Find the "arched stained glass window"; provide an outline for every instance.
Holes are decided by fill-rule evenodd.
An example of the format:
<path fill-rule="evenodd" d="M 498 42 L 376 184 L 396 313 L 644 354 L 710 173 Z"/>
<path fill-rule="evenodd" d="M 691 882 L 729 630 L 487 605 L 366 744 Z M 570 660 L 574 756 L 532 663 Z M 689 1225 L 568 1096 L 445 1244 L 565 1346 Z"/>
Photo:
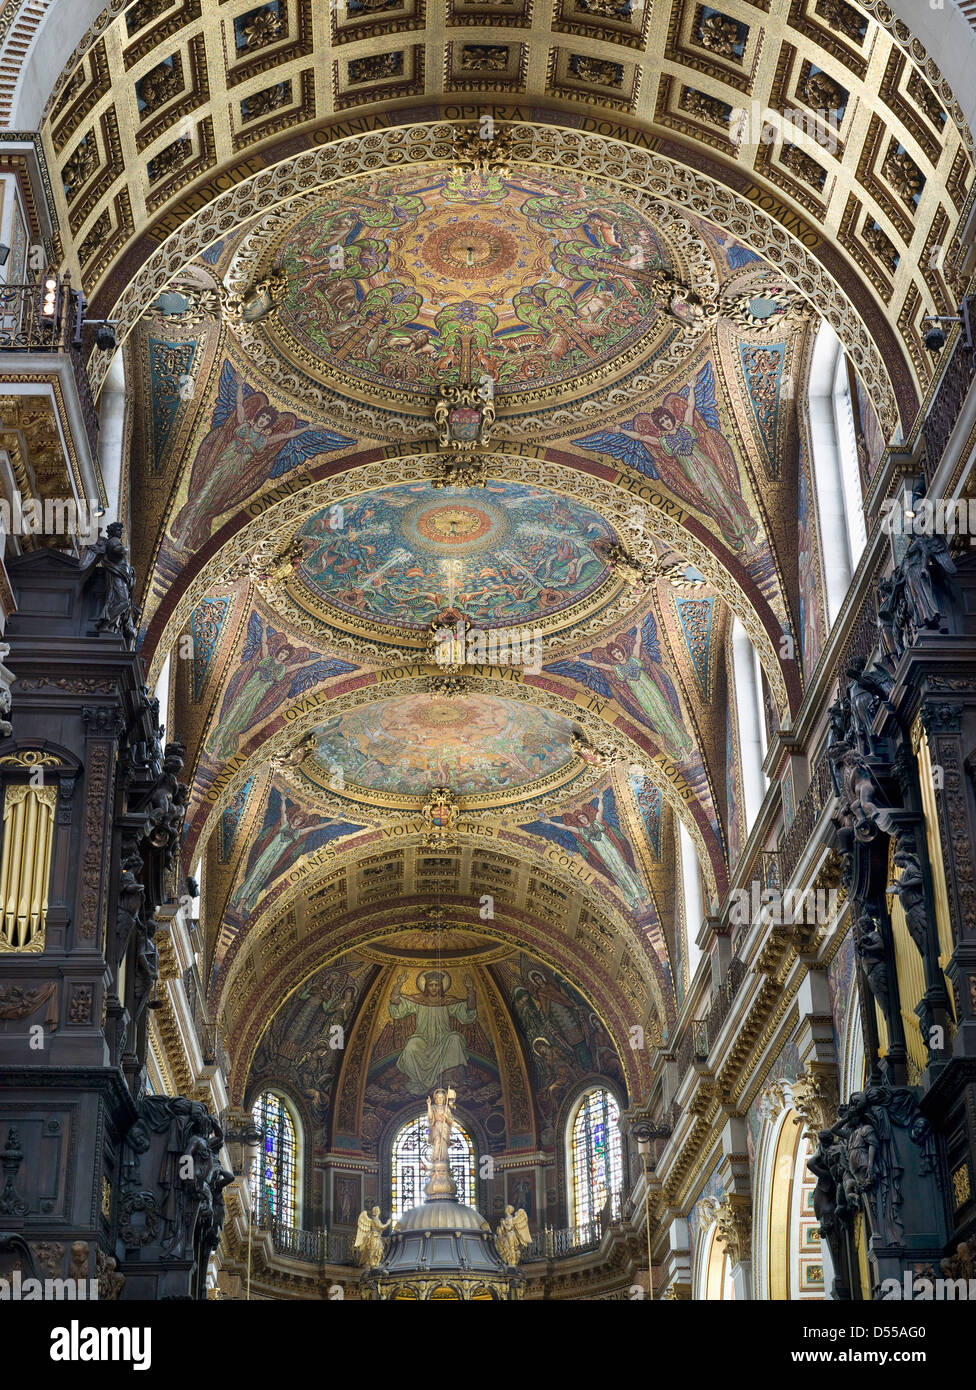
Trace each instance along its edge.
<path fill-rule="evenodd" d="M 422 1113 L 398 1129 L 393 1141 L 392 1152 L 392 1215 L 395 1223 L 406 1211 L 424 1201 L 423 1191 L 432 1163 L 427 1133 L 428 1122 L 426 1113 Z M 475 1206 L 475 1162 L 474 1147 L 469 1135 L 454 1121 L 448 1155 L 450 1170 L 458 1191 L 458 1201 L 464 1205 Z"/>
<path fill-rule="evenodd" d="M 270 1091 L 261 1093 L 252 1110 L 254 1122 L 264 1130 L 265 1137 L 252 1166 L 251 1177 L 252 1209 L 259 1215 L 274 1218 L 288 1226 L 296 1225 L 296 1133 L 294 1124 L 280 1096 Z"/>
<path fill-rule="evenodd" d="M 571 1134 L 571 1161 L 573 1185 L 573 1221 L 578 1227 L 598 1219 L 609 1197 L 619 1194 L 622 1188 L 622 1144 L 618 1126 L 619 1107 L 612 1095 L 605 1089 L 594 1089 L 583 1097 L 572 1121 Z"/>

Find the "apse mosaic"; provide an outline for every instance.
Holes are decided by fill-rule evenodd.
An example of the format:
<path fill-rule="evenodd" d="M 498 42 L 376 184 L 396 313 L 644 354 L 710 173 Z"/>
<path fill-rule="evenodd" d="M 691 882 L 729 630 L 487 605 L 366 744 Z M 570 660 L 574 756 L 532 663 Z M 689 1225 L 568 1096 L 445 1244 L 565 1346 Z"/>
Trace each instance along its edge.
<path fill-rule="evenodd" d="M 288 288 L 276 316 L 261 326 L 287 353 L 290 347 L 307 363 L 327 357 L 332 367 L 359 384 L 428 396 L 443 384 L 491 376 L 497 394 L 564 385 L 592 374 L 635 347 L 648 348 L 677 330 L 663 323 L 651 293 L 654 272 L 671 264 L 657 230 L 640 211 L 593 185 L 557 174 L 442 172 L 412 174 L 397 171 L 380 174 L 319 203 L 280 234 L 272 254 L 273 266 L 287 274 Z"/>
<path fill-rule="evenodd" d="M 619 1059 L 603 1022 L 582 995 L 556 973 L 524 953 L 491 966 L 491 971 L 526 1043 L 534 1096 L 540 1120 L 540 1141 L 545 1145 L 553 1143 L 559 1110 L 568 1092 L 593 1073 L 624 1086 Z"/>
<path fill-rule="evenodd" d="M 325 1128 L 330 1116 L 334 1084 L 344 1053 L 346 1038 L 366 988 L 376 975 L 376 966 L 354 953 L 349 953 L 339 960 L 317 972 L 279 1009 L 259 1042 L 251 1067 L 251 1078 L 256 1083 L 265 1078 L 271 1078 L 303 1097 L 316 1127 Z"/>
<path fill-rule="evenodd" d="M 516 625 L 537 626 L 581 605 L 609 584 L 606 550 L 615 539 L 609 525 L 591 509 L 546 490 L 512 483 L 492 482 L 486 488 L 442 490 L 427 483 L 407 484 L 369 493 L 341 505 L 341 525 L 336 525 L 336 508 L 324 509 L 310 518 L 297 534 L 305 555 L 289 590 L 292 596 L 335 619 L 335 612 L 400 629 L 425 630 L 444 613 L 462 613 L 475 628 L 492 629 Z"/>
<path fill-rule="evenodd" d="M 376 960 L 373 942 L 346 953 L 316 972 L 279 1007 L 261 1037 L 249 1068 L 248 1091 L 271 1080 L 304 1104 L 321 1141 L 343 1135 L 339 1145 L 374 1152 L 382 1136 L 423 1109 L 425 1098 L 436 1084 L 453 1084 L 464 1108 L 492 1152 L 535 1146 L 536 1133 L 544 1146 L 553 1144 L 557 1117 L 570 1089 L 596 1074 L 625 1087 L 621 1062 L 602 1020 L 587 999 L 560 974 L 525 952 L 502 951 L 482 936 L 460 943 L 425 933 L 424 949 L 406 946 L 407 937 L 397 932 L 381 941 L 389 960 Z M 477 961 L 463 959 L 474 949 Z M 533 1098 L 539 1124 L 532 1120 Z"/>
<path fill-rule="evenodd" d="M 221 863 L 227 861 L 241 822 L 254 781 L 252 776 L 241 786 L 228 806 L 222 811 L 220 819 L 218 845 L 218 857 Z"/>
<path fill-rule="evenodd" d="M 381 701 L 337 716 L 318 728 L 315 760 L 324 770 L 341 769 L 346 787 L 419 796 L 435 786 L 448 786 L 462 797 L 521 787 L 569 768 L 576 760 L 570 749 L 571 724 L 563 717 L 524 703 L 489 695 L 470 694 L 463 700 L 417 693 Z"/>
<path fill-rule="evenodd" d="M 340 1127 L 344 1133 L 356 1134 L 357 1146 L 374 1153 L 383 1134 L 423 1112 L 426 1097 L 437 1082 L 454 1086 L 461 1100 L 464 1124 L 473 1119 L 491 1150 L 498 1151 L 519 1138 L 507 1128 L 506 1111 L 528 1142 L 533 1141 L 525 1079 L 514 1043 L 512 1019 L 499 1014 L 497 996 L 482 968 L 450 959 L 434 959 L 429 939 L 427 964 L 394 963 L 382 974 L 369 1001 L 368 1038 L 357 1038 L 357 1056 L 362 1055 L 366 1077 L 345 1073 Z"/>
<path fill-rule="evenodd" d="M 775 474 L 780 456 L 780 431 L 789 417 L 788 402 L 783 400 L 782 378 L 786 354 L 786 345 L 782 343 L 756 344 L 740 342 L 738 346 L 740 360 L 758 433 L 766 452 L 771 471 Z"/>
<path fill-rule="evenodd" d="M 366 1132 L 382 1123 L 384 1112 L 395 1113 L 402 1105 L 427 1096 L 438 1082 L 463 1089 L 466 1109 L 501 1109 L 501 1088 L 489 1021 L 490 1015 L 478 975 L 449 961 L 447 967 L 393 968 L 389 975 L 380 1012 L 379 1029 L 372 1046 L 366 1091 L 366 1107 L 375 1117 L 366 1124 Z"/>

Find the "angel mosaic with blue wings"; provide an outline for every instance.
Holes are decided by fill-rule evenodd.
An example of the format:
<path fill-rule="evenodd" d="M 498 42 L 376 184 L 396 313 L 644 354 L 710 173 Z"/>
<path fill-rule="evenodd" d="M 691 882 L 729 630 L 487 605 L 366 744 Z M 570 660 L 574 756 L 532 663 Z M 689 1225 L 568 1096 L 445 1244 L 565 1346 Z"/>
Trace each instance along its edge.
<path fill-rule="evenodd" d="M 357 832 L 362 826 L 323 816 L 315 811 L 304 810 L 274 787 L 270 792 L 263 826 L 248 856 L 245 877 L 236 890 L 231 902 L 234 912 L 251 913 L 264 889 L 306 855 L 335 839 Z"/>
<path fill-rule="evenodd" d="M 665 396 L 663 402 L 649 413 L 639 412 L 629 424 L 597 432 L 573 441 L 586 448 L 607 454 L 646 476 L 661 480 L 681 501 L 713 518 L 730 550 L 750 554 L 756 551 L 759 525 L 741 491 L 741 482 L 732 446 L 723 434 L 717 406 L 715 375 L 711 362 L 706 362 L 691 385 Z"/>
<path fill-rule="evenodd" d="M 323 680 L 355 671 L 356 666 L 335 658 L 327 658 L 304 647 L 297 647 L 282 633 L 263 623 L 257 610 L 251 612 L 240 667 L 228 684 L 217 723 L 207 747 L 208 754 L 222 762 L 235 754 L 243 734 L 272 713 L 277 704 L 294 698 Z"/>
<path fill-rule="evenodd" d="M 169 532 L 179 547 L 186 551 L 195 551 L 209 539 L 213 523 L 220 516 L 247 501 L 267 480 L 283 476 L 304 461 L 354 444 L 356 440 L 328 429 L 316 429 L 290 412 L 280 412 L 270 405 L 266 395 L 249 387 L 226 359 L 219 380 L 218 396 L 209 433 L 201 443 L 190 473 L 188 500 L 174 518 Z"/>
<path fill-rule="evenodd" d="M 694 739 L 684 725 L 684 716 L 676 688 L 663 665 L 654 615 L 648 611 L 641 626 L 614 637 L 608 644 L 579 654 L 578 658 L 547 664 L 545 670 L 577 681 L 604 698 L 613 698 L 641 722 L 652 730 L 669 756 L 683 764 L 694 752 Z"/>
<path fill-rule="evenodd" d="M 632 910 L 638 914 L 647 904 L 648 894 L 635 865 L 633 851 L 621 829 L 613 789 L 607 788 L 594 800 L 557 818 L 546 817 L 524 828 L 559 844 L 571 853 L 576 853 L 616 885 Z"/>

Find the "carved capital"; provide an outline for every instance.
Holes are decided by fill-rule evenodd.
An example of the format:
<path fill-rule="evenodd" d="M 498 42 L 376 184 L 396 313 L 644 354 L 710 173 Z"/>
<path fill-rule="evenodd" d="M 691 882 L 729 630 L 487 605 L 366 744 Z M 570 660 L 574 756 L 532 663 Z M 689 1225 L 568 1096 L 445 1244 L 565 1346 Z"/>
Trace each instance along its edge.
<path fill-rule="evenodd" d="M 83 706 L 81 715 L 86 731 L 86 736 L 90 738 L 99 737 L 111 737 L 121 732 L 124 723 L 121 711 L 115 705 L 102 705 L 98 706 Z"/>
<path fill-rule="evenodd" d="M 801 1125 L 813 1135 L 831 1127 L 837 1121 L 838 1089 L 835 1069 L 831 1066 L 807 1062 L 804 1075 L 792 1083 L 792 1103 L 799 1116 L 793 1122 Z"/>
<path fill-rule="evenodd" d="M 923 726 L 928 735 L 961 733 L 962 716 L 963 710 L 961 705 L 945 701 L 935 701 L 927 700 L 922 705 L 920 713 Z"/>
<path fill-rule="evenodd" d="M 716 1215 L 716 1237 L 725 1245 L 730 1261 L 734 1264 L 751 1259 L 752 1221 L 752 1205 L 749 1197 L 725 1193 L 720 1201 Z"/>

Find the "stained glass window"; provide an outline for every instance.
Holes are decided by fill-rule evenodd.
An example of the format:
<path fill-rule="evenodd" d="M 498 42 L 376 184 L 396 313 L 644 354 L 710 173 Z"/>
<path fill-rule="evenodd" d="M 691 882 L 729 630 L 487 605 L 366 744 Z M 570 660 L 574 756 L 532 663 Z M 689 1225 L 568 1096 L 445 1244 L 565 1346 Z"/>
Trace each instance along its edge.
<path fill-rule="evenodd" d="M 425 1111 L 403 1126 L 394 1136 L 392 1152 L 392 1213 L 394 1221 L 398 1220 L 404 1213 L 424 1200 L 423 1188 L 428 1179 L 431 1166 L 431 1156 L 427 1133 L 427 1116 Z M 475 1206 L 475 1168 L 474 1147 L 468 1134 L 455 1123 L 448 1153 L 448 1158 L 452 1176 L 457 1187 L 459 1203 Z"/>
<path fill-rule="evenodd" d="M 577 1227 L 598 1219 L 609 1197 L 620 1193 L 622 1186 L 622 1144 L 618 1126 L 619 1108 L 613 1096 L 605 1089 L 595 1089 L 584 1096 L 575 1115 L 572 1125 L 573 1220 Z"/>
<path fill-rule="evenodd" d="M 254 1122 L 264 1130 L 265 1137 L 252 1166 L 251 1175 L 252 1207 L 257 1215 L 276 1219 L 288 1226 L 296 1225 L 296 1136 L 294 1124 L 281 1098 L 273 1092 L 264 1092 L 259 1097 L 252 1110 Z"/>

